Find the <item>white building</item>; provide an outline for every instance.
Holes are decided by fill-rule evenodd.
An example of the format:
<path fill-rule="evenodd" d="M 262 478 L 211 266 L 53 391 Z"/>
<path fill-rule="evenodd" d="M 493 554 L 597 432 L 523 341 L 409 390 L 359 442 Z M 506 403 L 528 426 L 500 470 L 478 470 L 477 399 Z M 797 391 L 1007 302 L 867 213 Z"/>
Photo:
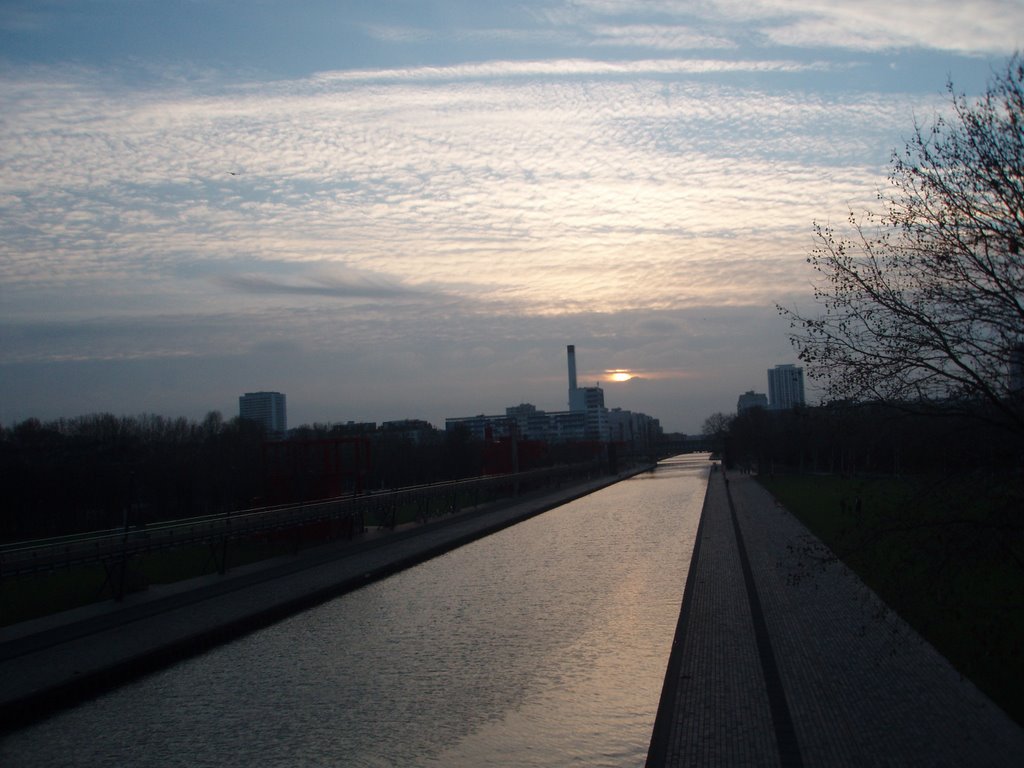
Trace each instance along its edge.
<path fill-rule="evenodd" d="M 769 407 L 773 410 L 788 410 L 805 404 L 803 368 L 790 364 L 782 364 L 768 370 Z"/>
<path fill-rule="evenodd" d="M 239 414 L 240 418 L 262 424 L 268 435 L 282 435 L 287 431 L 286 398 L 283 393 L 275 392 L 254 392 L 242 394 L 239 398 Z"/>
<path fill-rule="evenodd" d="M 578 441 L 587 438 L 587 413 L 582 411 L 544 412 L 529 403 L 506 408 L 506 415 L 480 415 L 469 417 L 446 417 L 445 430 L 449 432 L 465 427 L 475 439 L 487 441 L 504 439 L 511 436 L 514 428 L 517 439 L 542 440 L 554 443 Z"/>

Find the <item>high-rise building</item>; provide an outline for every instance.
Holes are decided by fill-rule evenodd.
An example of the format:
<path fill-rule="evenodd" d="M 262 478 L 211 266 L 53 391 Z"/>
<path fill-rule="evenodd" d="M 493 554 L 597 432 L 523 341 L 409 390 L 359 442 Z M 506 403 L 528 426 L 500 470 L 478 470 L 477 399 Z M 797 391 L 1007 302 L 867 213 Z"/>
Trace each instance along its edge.
<path fill-rule="evenodd" d="M 771 410 L 787 410 L 805 404 L 803 368 L 792 364 L 780 364 L 767 371 L 768 376 L 769 402 Z"/>
<path fill-rule="evenodd" d="M 768 409 L 768 399 L 767 395 L 750 390 L 740 395 L 737 404 L 737 414 L 753 408 L 759 408 Z"/>
<path fill-rule="evenodd" d="M 287 430 L 286 399 L 284 393 L 274 392 L 254 392 L 245 394 L 239 397 L 239 412 L 240 418 L 260 423 L 269 435 L 283 435 Z"/>

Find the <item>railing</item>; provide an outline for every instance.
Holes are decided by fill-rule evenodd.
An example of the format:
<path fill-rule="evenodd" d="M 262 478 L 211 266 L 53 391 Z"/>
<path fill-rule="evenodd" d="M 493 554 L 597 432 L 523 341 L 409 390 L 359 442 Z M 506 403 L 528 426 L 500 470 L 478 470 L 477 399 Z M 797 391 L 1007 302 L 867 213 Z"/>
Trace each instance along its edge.
<path fill-rule="evenodd" d="M 531 490 L 599 473 L 593 464 L 541 469 L 509 475 L 490 476 L 339 497 L 298 504 L 256 508 L 148 524 L 143 527 L 115 529 L 0 545 L 0 578 L 88 564 L 103 564 L 109 571 L 120 564 L 122 577 L 125 562 L 139 555 L 197 544 L 209 544 L 221 573 L 226 569 L 227 542 L 274 531 L 296 529 L 322 522 L 347 522 L 349 534 L 361 532 L 369 525 L 392 528 L 401 522 L 409 521 L 422 523 L 497 499 L 517 496 Z"/>

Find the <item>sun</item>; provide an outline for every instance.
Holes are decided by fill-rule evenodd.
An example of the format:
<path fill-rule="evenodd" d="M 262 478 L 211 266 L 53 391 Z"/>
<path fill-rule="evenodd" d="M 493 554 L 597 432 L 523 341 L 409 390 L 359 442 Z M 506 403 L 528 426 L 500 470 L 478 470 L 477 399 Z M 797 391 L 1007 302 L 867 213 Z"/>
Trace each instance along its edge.
<path fill-rule="evenodd" d="M 621 369 L 616 369 L 608 372 L 610 380 L 616 382 L 625 382 L 630 380 L 633 378 L 633 374 L 627 370 Z"/>

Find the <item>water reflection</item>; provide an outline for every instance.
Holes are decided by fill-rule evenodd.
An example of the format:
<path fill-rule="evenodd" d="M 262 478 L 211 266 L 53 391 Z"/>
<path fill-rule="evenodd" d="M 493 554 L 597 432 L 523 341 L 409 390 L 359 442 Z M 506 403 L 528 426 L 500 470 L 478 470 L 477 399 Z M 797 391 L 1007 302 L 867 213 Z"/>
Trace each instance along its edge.
<path fill-rule="evenodd" d="M 706 456 L 688 456 L 665 462 L 655 471 L 608 488 L 149 677 L 11 737 L 0 746 L 0 763 L 13 765 L 98 764 L 171 765 L 523 766 L 643 764 L 706 485 Z"/>

